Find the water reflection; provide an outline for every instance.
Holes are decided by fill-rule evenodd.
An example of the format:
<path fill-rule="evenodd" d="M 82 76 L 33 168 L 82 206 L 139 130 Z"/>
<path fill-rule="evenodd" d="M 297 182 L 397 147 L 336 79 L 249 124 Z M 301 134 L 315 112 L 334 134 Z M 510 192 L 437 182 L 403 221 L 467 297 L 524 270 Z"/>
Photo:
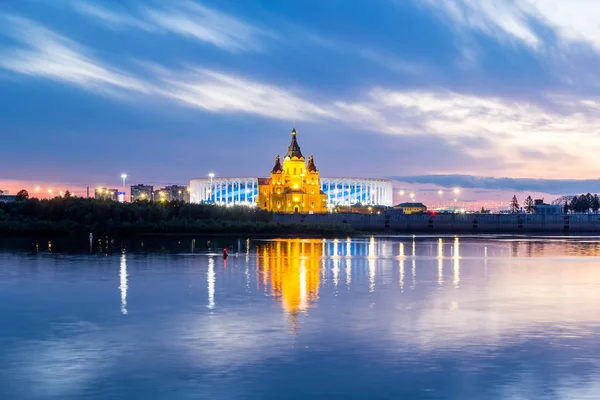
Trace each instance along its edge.
<path fill-rule="evenodd" d="M 278 240 L 258 245 L 257 270 L 262 276 L 263 289 L 269 293 L 280 303 L 287 314 L 294 317 L 300 312 L 306 312 L 312 303 L 318 299 L 320 284 L 320 265 L 324 247 L 322 240 Z"/>
<path fill-rule="evenodd" d="M 215 283 L 216 279 L 215 270 L 215 261 L 214 256 L 209 256 L 208 261 L 207 279 L 208 289 L 208 308 L 212 310 L 215 306 Z"/>
<path fill-rule="evenodd" d="M 119 275 L 120 279 L 120 284 L 119 288 L 121 293 L 121 310 L 122 314 L 127 315 L 127 295 L 128 285 L 127 262 L 127 257 L 126 252 L 123 248 L 120 259 L 120 271 Z"/>
<path fill-rule="evenodd" d="M 597 306 L 600 302 L 599 238 L 560 239 L 436 237 L 399 236 L 392 238 L 363 238 L 331 240 L 286 240 L 242 242 L 238 258 L 232 253 L 226 269 L 220 267 L 223 258 L 210 254 L 223 243 L 214 240 L 207 254 L 206 240 L 182 241 L 177 254 L 151 253 L 151 238 L 142 252 L 136 254 L 131 248 L 112 244 L 101 253 L 88 254 L 86 237 L 81 256 L 64 256 L 57 241 L 48 252 L 45 239 L 39 241 L 39 255 L 31 241 L 25 255 L 0 251 L 0 319 L 11 322 L 0 327 L 0 358 L 7 367 L 0 374 L 0 398 L 130 398 L 134 389 L 138 398 L 246 398 L 250 392 L 257 398 L 280 398 L 285 388 L 294 387 L 282 397 L 293 399 L 319 398 L 498 399 L 526 398 L 573 399 L 596 398 L 600 379 L 600 319 Z M 127 305 L 128 271 L 136 271 L 135 312 Z M 116 275 L 120 278 L 121 312 L 133 314 L 123 319 L 113 306 L 107 314 L 107 301 L 116 304 Z M 302 317 L 302 329 L 290 334 L 290 318 L 295 328 Z M 316 385 L 297 385 L 298 380 L 320 383 Z M 227 245 L 235 250 L 237 244 L 234 239 Z"/>
<path fill-rule="evenodd" d="M 459 288 L 460 278 L 460 245 L 459 238 L 455 237 L 454 241 L 453 252 L 453 270 L 454 276 L 453 283 L 455 288 Z"/>
<path fill-rule="evenodd" d="M 439 237 L 438 242 L 438 251 L 437 255 L 438 263 L 438 285 L 441 286 L 443 285 L 443 239 Z"/>

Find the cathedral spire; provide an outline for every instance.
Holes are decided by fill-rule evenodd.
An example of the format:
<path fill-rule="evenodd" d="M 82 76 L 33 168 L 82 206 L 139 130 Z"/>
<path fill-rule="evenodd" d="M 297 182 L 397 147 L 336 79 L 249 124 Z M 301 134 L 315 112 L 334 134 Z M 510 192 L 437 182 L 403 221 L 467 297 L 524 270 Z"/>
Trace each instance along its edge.
<path fill-rule="evenodd" d="M 294 128 L 291 133 L 292 133 L 292 139 L 290 144 L 288 148 L 288 151 L 286 155 L 286 158 L 293 158 L 295 157 L 301 159 L 299 158 L 304 158 L 301 152 L 300 147 L 296 139 L 297 132 L 296 132 L 295 128 Z"/>
<path fill-rule="evenodd" d="M 275 164 L 272 170 L 272 173 L 275 173 L 283 171 L 283 168 L 280 161 L 280 157 L 278 154 L 276 157 Z"/>
<path fill-rule="evenodd" d="M 312 172 L 316 172 L 318 171 L 314 163 L 314 157 L 311 155 L 308 159 L 307 171 Z"/>

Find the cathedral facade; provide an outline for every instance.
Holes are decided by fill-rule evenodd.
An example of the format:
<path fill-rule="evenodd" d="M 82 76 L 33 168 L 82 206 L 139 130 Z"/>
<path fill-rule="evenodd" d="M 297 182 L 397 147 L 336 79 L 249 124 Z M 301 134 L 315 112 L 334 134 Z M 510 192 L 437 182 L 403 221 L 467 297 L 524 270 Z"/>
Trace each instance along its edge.
<path fill-rule="evenodd" d="M 258 207 L 269 211 L 287 213 L 327 213 L 327 196 L 322 190 L 318 171 L 315 165 L 313 155 L 306 160 L 302 154 L 296 138 L 297 132 L 293 128 L 291 142 L 282 163 L 279 154 L 277 157 L 269 178 L 258 178 Z"/>

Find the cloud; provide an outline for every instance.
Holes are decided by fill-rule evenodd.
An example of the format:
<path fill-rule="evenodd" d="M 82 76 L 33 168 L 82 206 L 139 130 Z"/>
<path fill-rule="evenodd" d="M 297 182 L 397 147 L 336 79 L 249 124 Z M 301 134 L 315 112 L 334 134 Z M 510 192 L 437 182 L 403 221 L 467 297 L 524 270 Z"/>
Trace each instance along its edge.
<path fill-rule="evenodd" d="M 567 45 L 576 42 L 583 42 L 600 51 L 600 3 L 595 0 L 564 1 L 560 0 L 495 0 L 477 1 L 465 0 L 451 0 L 445 1 L 427 0 L 422 3 L 436 10 L 447 20 L 460 30 L 469 30 L 481 32 L 502 42 L 509 40 L 517 41 L 533 49 L 540 49 L 544 46 L 553 45 L 554 39 L 553 35 L 543 34 L 540 27 L 550 28 L 560 43 Z"/>
<path fill-rule="evenodd" d="M 437 91 L 399 91 L 377 88 L 370 91 L 365 99 L 358 102 L 336 102 L 337 108 L 345 112 L 344 120 L 359 123 L 365 129 L 392 134 L 419 134 L 440 137 L 489 164 L 495 160 L 496 168 L 514 169 L 526 166 L 543 177 L 556 176 L 565 176 L 565 172 L 578 169 L 579 176 L 597 176 L 591 167 L 600 149 L 600 142 L 596 139 L 600 134 L 600 109 L 596 100 L 571 96 L 543 96 L 538 102 L 472 95 L 441 90 Z"/>
<path fill-rule="evenodd" d="M 189 106 L 200 108 L 212 112 L 243 112 L 270 118 L 281 119 L 292 121 L 297 120 L 307 121 L 322 118 L 329 118 L 334 117 L 333 113 L 320 106 L 299 97 L 291 92 L 276 86 L 249 80 L 242 77 L 201 68 L 193 68 L 183 71 L 172 71 L 161 69 L 158 76 L 161 81 L 157 92 L 166 98 L 172 99 Z"/>
<path fill-rule="evenodd" d="M 273 33 L 247 23 L 240 19 L 192 1 L 182 1 L 178 2 L 172 2 L 160 8 L 140 7 L 138 16 L 128 14 L 124 11 L 118 12 L 103 8 L 91 3 L 74 3 L 75 10 L 110 26 L 114 28 L 135 28 L 154 33 L 171 33 L 212 45 L 231 52 L 250 51 L 256 51 L 261 50 L 262 46 L 261 42 L 267 38 L 276 38 Z"/>
<path fill-rule="evenodd" d="M 74 9 L 79 12 L 88 16 L 95 18 L 113 28 L 129 27 L 141 29 L 147 31 L 152 31 L 156 28 L 149 23 L 133 16 L 124 14 L 126 12 L 115 12 L 108 9 L 102 8 L 95 4 L 86 2 L 75 2 L 73 5 Z"/>
<path fill-rule="evenodd" d="M 142 82 L 130 75 L 118 70 L 104 65 L 99 61 L 88 55 L 88 51 L 77 43 L 26 19 L 14 17 L 6 18 L 10 26 L 8 33 L 24 47 L 19 48 L 3 49 L 3 55 L 0 59 L 0 67 L 25 75 L 38 76 L 61 81 L 94 90 L 103 90 L 107 91 L 119 89 L 141 93 L 148 93 L 148 88 Z"/>
<path fill-rule="evenodd" d="M 461 29 L 467 29 L 476 30 L 492 36 L 501 41 L 505 41 L 509 38 L 517 40 L 532 48 L 537 48 L 541 41 L 530 26 L 528 20 L 529 16 L 527 12 L 528 8 L 524 8 L 520 3 L 509 0 L 491 0 L 476 2 L 465 0 L 451 0 L 447 1 L 425 0 L 424 4 L 436 9 Z"/>
<path fill-rule="evenodd" d="M 450 175 L 430 175 L 396 176 L 390 178 L 402 182 L 417 184 L 432 184 L 447 188 L 460 187 L 466 189 L 514 190 L 517 191 L 527 191 L 552 194 L 557 195 L 585 193 L 592 191 L 596 188 L 600 187 L 600 179 L 584 179 L 580 180 L 568 179 L 546 179 L 524 178 L 504 178 L 486 177 L 467 175 L 452 174 Z"/>
<path fill-rule="evenodd" d="M 600 102 L 597 98 L 550 94 L 542 95 L 535 100 L 517 100 L 493 96 L 483 96 L 440 89 L 420 90 L 400 90 L 384 87 L 375 87 L 355 99 L 318 98 L 313 94 L 233 73 L 222 72 L 200 66 L 170 67 L 140 62 L 144 75 L 134 74 L 101 61 L 88 49 L 76 42 L 26 19 L 9 16 L 8 33 L 19 45 L 4 49 L 0 67 L 24 75 L 37 76 L 68 83 L 92 91 L 142 100 L 146 98 L 171 102 L 213 113 L 241 113 L 279 120 L 343 124 L 355 131 L 396 135 L 422 135 L 424 140 L 444 141 L 480 163 L 480 171 L 491 168 L 500 173 L 522 169 L 526 177 L 534 170 L 539 177 L 568 177 L 575 172 L 582 177 L 597 176 L 593 166 L 600 151 L 600 131 Z M 459 173 L 462 169 L 449 170 Z"/>
<path fill-rule="evenodd" d="M 178 103 L 216 113 L 228 113 L 243 112 L 270 118 L 302 121 L 334 117 L 331 112 L 284 89 L 277 86 L 259 82 L 234 75 L 196 67 L 179 70 L 170 69 L 150 64 L 143 64 L 154 75 L 150 81 L 138 78 L 117 68 L 110 66 L 91 56 L 89 51 L 78 43 L 28 20 L 20 18 L 9 18 L 12 28 L 8 33 L 24 47 L 7 49 L 0 60 L 0 67 L 24 75 L 37 76 L 68 83 L 89 90 L 119 96 L 142 94 L 179 102 Z"/>

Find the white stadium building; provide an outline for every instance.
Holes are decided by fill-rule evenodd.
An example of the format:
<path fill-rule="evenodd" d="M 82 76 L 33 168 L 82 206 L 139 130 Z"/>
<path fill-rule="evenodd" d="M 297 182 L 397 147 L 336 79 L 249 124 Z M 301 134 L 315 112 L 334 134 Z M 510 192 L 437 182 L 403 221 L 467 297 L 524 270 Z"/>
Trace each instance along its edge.
<path fill-rule="evenodd" d="M 384 179 L 360 178 L 321 178 L 321 188 L 327 196 L 328 206 L 341 205 L 350 205 L 358 203 L 369 205 L 392 206 L 392 181 Z M 245 205 L 252 206 L 256 205 L 258 194 L 258 178 L 245 177 L 235 178 L 224 178 L 215 177 L 194 179 L 190 180 L 190 202 L 195 203 L 209 203 L 221 205 Z"/>

